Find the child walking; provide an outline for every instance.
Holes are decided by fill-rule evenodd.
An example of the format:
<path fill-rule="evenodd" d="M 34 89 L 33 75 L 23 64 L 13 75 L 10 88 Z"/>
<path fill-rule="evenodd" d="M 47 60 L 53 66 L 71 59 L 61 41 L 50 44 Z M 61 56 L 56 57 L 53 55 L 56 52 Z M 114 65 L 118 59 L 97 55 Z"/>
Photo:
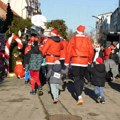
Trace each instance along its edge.
<path fill-rule="evenodd" d="M 30 80 L 32 92 L 31 90 L 30 93 L 31 95 L 35 95 L 36 93 L 36 88 L 35 83 L 37 83 L 38 90 L 38 94 L 41 95 L 43 95 L 42 88 L 42 86 L 40 76 L 40 70 L 43 58 L 42 55 L 41 51 L 39 49 L 38 42 L 36 41 L 34 41 L 30 51 L 26 54 L 24 63 L 25 65 L 25 71 L 31 70 L 30 71 Z"/>
<path fill-rule="evenodd" d="M 95 96 L 96 94 L 96 102 L 99 103 L 103 103 L 104 105 L 105 101 L 104 89 L 106 76 L 105 66 L 103 62 L 103 59 L 100 57 L 98 57 L 95 62 L 94 64 L 93 62 L 93 66 L 88 65 L 90 66 L 88 66 L 88 70 L 91 72 L 93 81 Z"/>
<path fill-rule="evenodd" d="M 53 98 L 53 102 L 54 104 L 58 102 L 59 100 L 59 89 L 62 84 L 62 74 L 65 74 L 66 72 L 66 70 L 62 70 L 62 68 L 59 60 L 56 60 L 52 68 L 48 71 L 47 75 L 47 79 L 49 79 L 50 87 Z"/>

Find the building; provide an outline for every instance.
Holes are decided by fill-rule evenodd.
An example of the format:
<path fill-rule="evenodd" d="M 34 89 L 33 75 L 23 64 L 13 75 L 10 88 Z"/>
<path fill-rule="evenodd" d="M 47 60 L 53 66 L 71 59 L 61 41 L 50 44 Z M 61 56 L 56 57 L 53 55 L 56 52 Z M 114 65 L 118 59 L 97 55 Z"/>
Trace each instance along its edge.
<path fill-rule="evenodd" d="M 40 7 L 40 2 L 39 4 L 38 0 L 0 0 L 1 4 L 0 5 L 0 9 L 2 4 L 2 6 L 5 6 L 1 9 L 6 10 L 7 3 L 11 3 L 10 4 L 12 11 L 13 11 L 17 14 L 24 19 L 25 19 L 32 16 L 33 14 L 34 13 L 41 12 Z M 2 11 L 3 15 L 3 17 L 5 13 L 3 12 Z"/>
<path fill-rule="evenodd" d="M 4 5 L 4 3 L 0 1 L 0 18 L 5 19 L 6 18 L 6 14 L 5 10 L 7 7 L 5 3 Z"/>
<path fill-rule="evenodd" d="M 97 19 L 96 24 L 96 35 L 97 39 L 101 39 L 104 35 L 106 33 L 110 32 L 110 21 L 112 13 L 113 12 L 109 12 L 107 13 L 101 14 L 96 17 L 97 16 L 92 16 L 95 17 Z"/>
<path fill-rule="evenodd" d="M 110 28 L 111 32 L 120 32 L 120 1 L 119 3 L 119 7 L 112 13 L 111 18 L 111 23 Z"/>

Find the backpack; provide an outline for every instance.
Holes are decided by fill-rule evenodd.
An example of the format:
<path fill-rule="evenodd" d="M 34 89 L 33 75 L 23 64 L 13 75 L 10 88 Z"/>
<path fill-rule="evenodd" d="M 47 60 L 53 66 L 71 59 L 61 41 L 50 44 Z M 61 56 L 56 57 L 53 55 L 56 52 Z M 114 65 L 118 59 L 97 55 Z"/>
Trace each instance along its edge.
<path fill-rule="evenodd" d="M 31 54 L 30 60 L 29 63 L 29 70 L 40 70 L 43 59 L 42 54 Z"/>

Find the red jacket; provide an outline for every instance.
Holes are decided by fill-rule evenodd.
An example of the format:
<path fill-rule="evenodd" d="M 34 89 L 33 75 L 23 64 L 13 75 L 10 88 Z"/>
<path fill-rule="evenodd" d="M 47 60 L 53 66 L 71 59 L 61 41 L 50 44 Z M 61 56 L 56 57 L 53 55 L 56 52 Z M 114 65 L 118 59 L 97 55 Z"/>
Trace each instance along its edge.
<path fill-rule="evenodd" d="M 88 37 L 89 36 L 81 35 L 78 34 L 72 38 L 71 39 L 69 42 L 67 49 L 65 63 L 67 66 L 70 62 L 70 58 L 71 60 L 71 65 L 74 66 L 81 66 L 85 67 L 88 66 L 88 63 L 92 63 L 92 61 L 94 54 L 94 50 L 92 44 L 92 43 Z"/>
<path fill-rule="evenodd" d="M 60 60 L 64 60 L 65 58 L 65 56 L 68 44 L 68 41 L 64 40 L 62 41 L 63 47 L 62 51 L 61 49 Z"/>
<path fill-rule="evenodd" d="M 53 38 L 52 38 L 48 38 L 42 49 L 42 54 L 45 55 L 46 55 L 46 63 L 49 64 L 54 64 L 55 60 L 59 60 L 60 58 L 61 51 L 63 48 L 62 42 L 60 40 L 60 38 L 59 38 L 56 36 L 54 37 L 55 39 L 57 37 L 58 39 L 57 40 L 59 41 L 53 40 Z"/>
<path fill-rule="evenodd" d="M 25 56 L 31 49 L 31 45 L 29 45 L 25 48 L 24 52 Z"/>
<path fill-rule="evenodd" d="M 109 47 L 105 49 L 104 54 L 104 58 L 105 60 L 109 59 L 110 54 L 111 52 L 111 48 Z"/>

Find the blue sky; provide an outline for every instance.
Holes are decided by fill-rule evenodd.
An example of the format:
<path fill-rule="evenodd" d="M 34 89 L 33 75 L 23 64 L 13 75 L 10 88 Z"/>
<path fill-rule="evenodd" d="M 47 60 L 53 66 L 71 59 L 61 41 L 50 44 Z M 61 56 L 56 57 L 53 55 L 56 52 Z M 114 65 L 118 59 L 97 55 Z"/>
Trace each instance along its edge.
<path fill-rule="evenodd" d="M 44 15 L 46 17 L 47 21 L 59 19 L 63 19 L 68 27 L 68 28 L 73 30 L 74 31 L 77 29 L 75 28 L 81 24 L 86 26 L 86 31 L 89 31 L 94 30 L 95 26 L 96 18 L 91 17 L 94 16 L 92 15 L 97 16 L 97 15 L 109 12 L 113 12 L 118 6 L 119 0 L 40 0 L 41 6 L 42 15 Z"/>

